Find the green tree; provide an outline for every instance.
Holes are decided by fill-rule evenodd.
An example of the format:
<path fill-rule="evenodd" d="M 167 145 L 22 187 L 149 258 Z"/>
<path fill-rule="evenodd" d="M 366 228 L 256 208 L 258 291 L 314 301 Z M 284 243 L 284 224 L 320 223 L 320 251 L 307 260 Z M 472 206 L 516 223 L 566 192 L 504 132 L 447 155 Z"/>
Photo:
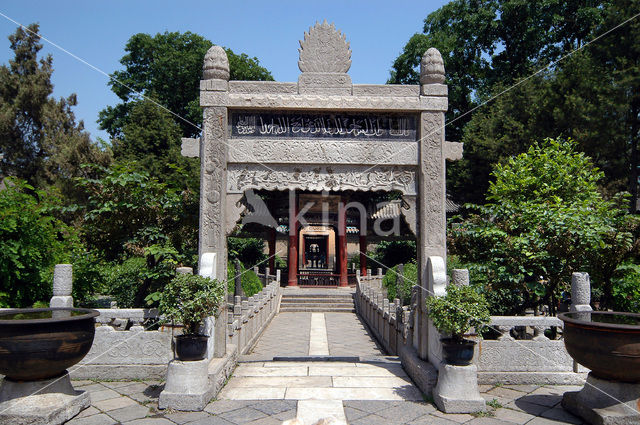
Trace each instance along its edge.
<path fill-rule="evenodd" d="M 524 1 L 520 0 L 454 0 L 426 17 L 422 34 L 413 35 L 402 52 L 394 62 L 389 83 L 416 84 L 418 80 L 420 58 L 428 47 L 436 47 L 441 51 L 445 65 L 447 82 L 449 86 L 449 110 L 446 115 L 448 140 L 464 141 L 465 145 L 465 160 L 452 164 L 447 169 L 447 180 L 457 201 L 481 202 L 488 186 L 490 170 L 488 164 L 504 160 L 510 155 L 524 152 L 535 138 L 562 135 L 569 136 L 560 125 L 548 133 L 543 130 L 552 127 L 554 122 L 547 123 L 545 113 L 537 114 L 536 110 L 552 102 L 545 102 L 547 91 L 537 92 L 540 86 L 547 88 L 545 78 L 537 78 L 524 84 L 518 92 L 509 92 L 506 99 L 494 107 L 495 101 L 472 113 L 475 108 L 528 75 L 563 56 L 599 33 L 605 12 L 611 1 L 595 1 L 591 2 L 551 0 Z M 599 161 L 601 155 L 592 155 L 602 167 L 606 160 Z M 543 132 L 536 135 L 535 131 L 541 123 Z M 557 98 L 563 92 L 555 92 Z"/>
<path fill-rule="evenodd" d="M 120 61 L 124 68 L 113 73 L 109 84 L 112 90 L 123 102 L 115 106 L 109 106 L 100 113 L 99 124 L 114 138 L 120 138 L 133 106 L 138 98 L 137 92 L 153 99 L 173 113 L 173 119 L 181 128 L 183 137 L 197 136 L 201 130 L 189 123 L 198 125 L 202 124 L 202 114 L 199 105 L 199 83 L 201 79 L 204 56 L 213 43 L 200 35 L 189 32 L 166 32 L 152 35 L 142 33 L 134 34 L 125 45 L 125 54 Z M 256 80 L 273 80 L 269 71 L 260 66 L 257 58 L 251 58 L 244 54 L 237 55 L 229 49 L 225 49 L 229 58 L 231 79 Z M 185 118 L 187 122 L 177 117 Z"/>
<path fill-rule="evenodd" d="M 51 80 L 53 69 L 51 54 L 39 60 L 38 55 L 42 47 L 38 33 L 38 24 L 32 24 L 27 29 L 19 28 L 9 38 L 15 56 L 8 64 L 0 66 L 0 175 L 13 175 L 24 179 L 36 186 L 57 184 L 67 193 L 73 188 L 72 179 L 79 176 L 89 177 L 86 170 L 80 166 L 85 163 L 95 163 L 105 165 L 110 162 L 110 152 L 101 149 L 91 141 L 82 123 L 76 123 L 72 108 L 78 102 L 75 94 L 57 100 L 51 97 L 53 87 Z"/>
<path fill-rule="evenodd" d="M 632 222 L 636 219 L 626 214 L 622 197 L 606 201 L 597 189 L 603 175 L 586 155 L 575 151 L 576 142 L 547 139 L 543 144 L 534 143 L 527 152 L 511 159 L 505 165 L 497 164 L 494 169 L 495 182 L 491 183 L 487 196 L 489 202 L 483 206 L 475 206 L 477 211 L 451 231 L 450 250 L 465 261 L 484 265 L 489 284 L 497 288 L 509 288 L 528 295 L 524 298 L 533 304 L 545 303 L 553 313 L 560 290 L 567 290 L 572 271 L 589 271 L 603 278 L 595 285 L 601 285 L 613 276 L 603 276 L 603 270 L 598 267 L 613 249 L 621 253 L 615 258 L 608 257 L 608 262 L 619 263 L 632 252 L 633 244 Z"/>
<path fill-rule="evenodd" d="M 146 256 L 145 251 L 153 246 L 170 246 L 184 255 L 184 260 L 191 260 L 187 255 L 197 252 L 197 221 L 189 221 L 188 219 L 197 220 L 197 214 L 192 210 L 197 209 L 197 202 L 192 192 L 161 182 L 136 168 L 134 164 L 121 164 L 117 163 L 108 168 L 98 168 L 101 175 L 98 179 L 79 179 L 78 183 L 86 193 L 87 201 L 82 207 L 84 214 L 84 221 L 82 225 L 82 234 L 90 249 L 99 250 L 108 261 L 131 256 Z"/>
<path fill-rule="evenodd" d="M 102 272 L 106 291 L 114 295 L 121 307 L 143 307 L 145 299 L 150 305 L 157 304 L 162 287 L 175 275 L 175 267 L 180 263 L 193 264 L 197 251 L 197 200 L 192 192 L 177 185 L 159 182 L 145 171 L 136 170 L 135 164 L 116 164 L 107 169 L 96 167 L 101 175 L 95 179 L 79 179 L 78 183 L 85 192 L 87 201 L 81 207 L 83 212 L 82 235 L 90 251 L 97 253 L 96 257 L 106 263 Z"/>

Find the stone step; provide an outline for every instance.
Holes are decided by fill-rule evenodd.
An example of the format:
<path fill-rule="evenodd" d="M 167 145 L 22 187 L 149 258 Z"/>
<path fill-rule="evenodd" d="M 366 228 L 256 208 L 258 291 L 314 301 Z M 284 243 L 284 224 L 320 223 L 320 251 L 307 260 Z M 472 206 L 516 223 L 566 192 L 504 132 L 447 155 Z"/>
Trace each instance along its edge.
<path fill-rule="evenodd" d="M 282 307 L 325 307 L 329 306 L 330 307 L 354 307 L 354 303 L 349 301 L 345 302 L 320 303 L 316 302 L 296 303 L 281 303 Z"/>
<path fill-rule="evenodd" d="M 356 308 L 350 307 L 339 307 L 325 306 L 319 307 L 297 306 L 281 306 L 280 311 L 281 313 L 286 312 L 337 312 L 354 313 Z"/>
<path fill-rule="evenodd" d="M 353 303 L 353 298 L 282 298 L 282 303 Z"/>
<path fill-rule="evenodd" d="M 349 298 L 349 299 L 353 298 L 353 294 L 297 294 L 293 294 L 283 293 L 283 299 L 287 298 L 291 299 L 310 298 L 323 298 L 327 299 L 344 298 Z"/>

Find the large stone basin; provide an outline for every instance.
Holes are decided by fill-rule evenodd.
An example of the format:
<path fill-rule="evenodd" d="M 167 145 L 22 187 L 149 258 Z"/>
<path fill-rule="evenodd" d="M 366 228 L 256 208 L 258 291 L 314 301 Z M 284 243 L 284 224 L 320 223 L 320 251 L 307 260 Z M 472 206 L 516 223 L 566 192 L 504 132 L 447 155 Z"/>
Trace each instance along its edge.
<path fill-rule="evenodd" d="M 72 308 L 47 308 L 45 309 L 13 309 L 0 312 L 0 373 L 15 381 L 27 381 L 47 379 L 62 375 L 66 369 L 78 363 L 90 350 L 95 334 L 94 318 L 100 314 L 96 310 Z"/>
<path fill-rule="evenodd" d="M 564 321 L 564 341 L 567 350 L 574 360 L 591 370 L 593 375 L 602 379 L 623 382 L 640 383 L 640 314 L 615 312 L 572 312 L 559 314 L 559 318 Z"/>

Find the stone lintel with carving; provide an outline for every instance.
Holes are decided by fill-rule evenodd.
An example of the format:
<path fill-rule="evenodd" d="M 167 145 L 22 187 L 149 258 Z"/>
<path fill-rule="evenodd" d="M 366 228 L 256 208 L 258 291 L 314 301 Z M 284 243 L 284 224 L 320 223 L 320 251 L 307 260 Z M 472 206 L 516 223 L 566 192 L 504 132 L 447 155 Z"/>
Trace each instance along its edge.
<path fill-rule="evenodd" d="M 363 191 L 390 191 L 397 190 L 406 195 L 415 195 L 417 188 L 417 174 L 415 167 L 383 166 L 374 167 L 363 165 L 301 165 L 295 166 L 283 164 L 272 164 L 268 165 L 254 164 L 229 164 L 227 172 L 227 193 L 241 193 L 249 189 L 284 190 L 294 189 L 316 191 L 342 191 L 346 190 Z"/>
<path fill-rule="evenodd" d="M 379 141 L 308 140 L 246 139 L 229 139 L 228 162 L 233 163 L 257 163 L 326 164 L 330 163 L 341 164 L 387 165 L 410 165 L 414 166 L 418 164 L 418 142 Z"/>
<path fill-rule="evenodd" d="M 210 91 L 200 91 L 200 103 L 201 107 L 214 106 L 223 106 L 246 109 L 262 108 L 298 110 L 331 110 L 354 111 L 364 110 L 375 111 L 446 111 L 448 107 L 447 98 L 438 96 L 419 96 L 414 97 L 400 96 L 372 96 L 304 94 L 239 93 L 233 93 Z"/>
<path fill-rule="evenodd" d="M 298 84 L 293 82 L 255 81 L 228 81 L 228 92 L 236 94 L 286 94 L 293 95 L 298 94 Z M 417 98 L 420 94 L 420 85 L 373 84 L 353 84 L 351 93 L 355 96 L 394 97 L 413 97 Z M 213 85 L 210 80 L 200 81 L 200 90 L 205 91 L 218 91 L 218 85 Z M 429 96 L 439 96 L 446 95 L 446 85 L 441 85 L 439 89 L 432 92 Z"/>

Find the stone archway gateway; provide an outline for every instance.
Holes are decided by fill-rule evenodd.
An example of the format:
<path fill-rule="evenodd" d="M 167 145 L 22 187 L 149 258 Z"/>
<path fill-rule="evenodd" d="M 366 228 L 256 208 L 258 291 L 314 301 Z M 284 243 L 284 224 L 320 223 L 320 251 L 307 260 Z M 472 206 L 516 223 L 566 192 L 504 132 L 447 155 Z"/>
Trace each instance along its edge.
<path fill-rule="evenodd" d="M 199 249 L 201 264 L 211 264 L 210 274 L 219 279 L 226 279 L 227 246 L 226 239 L 239 217 L 240 210 L 237 206 L 245 191 L 251 189 L 310 191 L 399 191 L 409 208 L 401 211 L 418 240 L 418 259 L 421 282 L 425 282 L 428 256 L 446 256 L 445 183 L 445 159 L 461 159 L 462 143 L 444 142 L 444 116 L 448 103 L 443 61 L 439 52 L 432 47 L 425 53 L 421 62 L 420 85 L 383 85 L 353 84 L 347 72 L 351 65 L 349 44 L 343 34 L 325 22 L 309 29 L 300 44 L 298 64 L 301 72 L 297 82 L 229 81 L 229 60 L 221 47 L 213 46 L 205 56 L 200 102 L 204 110 L 203 133 L 201 139 L 183 139 L 183 155 L 199 156 L 201 161 L 201 183 Z M 290 261 L 298 258 L 298 226 L 290 222 Z M 224 336 L 216 338 L 216 355 L 224 354 Z M 426 337 L 421 352 L 426 358 Z"/>

